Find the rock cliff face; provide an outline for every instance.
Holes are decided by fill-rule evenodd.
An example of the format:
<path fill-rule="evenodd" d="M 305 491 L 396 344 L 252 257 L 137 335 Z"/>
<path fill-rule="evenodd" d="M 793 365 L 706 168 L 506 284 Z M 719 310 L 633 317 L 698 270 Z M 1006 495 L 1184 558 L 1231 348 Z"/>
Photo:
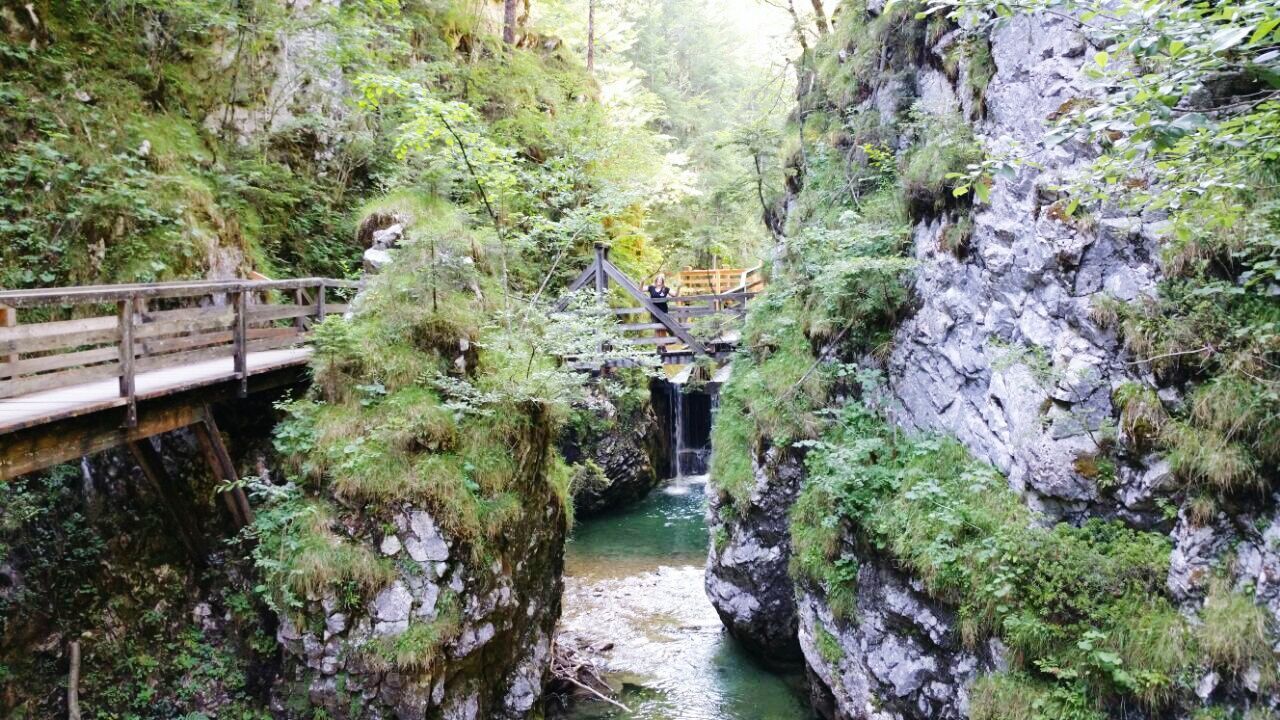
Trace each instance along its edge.
<path fill-rule="evenodd" d="M 900 153 L 927 141 L 906 123 L 907 112 L 961 118 L 989 154 L 1015 146 L 1030 151 L 1031 164 L 993 182 L 988 202 L 970 209 L 932 208 L 912 212 L 913 312 L 894 331 L 882 392 L 872 401 L 895 423 L 907 429 L 951 435 L 1007 475 L 1011 487 L 1048 522 L 1117 517 L 1133 527 L 1168 532 L 1174 546 L 1168 581 L 1169 596 L 1190 614 L 1201 611 L 1212 574 L 1235 547 L 1229 580 L 1280 620 L 1277 542 L 1279 530 L 1274 508 L 1248 515 L 1193 521 L 1185 510 L 1173 521 L 1160 511 L 1175 483 L 1166 463 L 1112 434 L 1120 412 L 1112 396 L 1125 382 L 1157 387 L 1165 402 L 1177 402 L 1177 390 L 1161 387 L 1128 356 L 1114 333 L 1095 322 L 1095 301 L 1106 296 L 1125 302 L 1154 294 L 1161 275 L 1156 246 L 1160 220 L 1104 211 L 1090 223 L 1063 216 L 1057 186 L 1092 159 L 1089 148 L 1068 144 L 1047 148 L 1042 142 L 1056 113 L 1094 92 L 1083 68 L 1101 47 L 1065 17 L 1045 14 L 1012 18 L 988 36 L 990 68 L 981 68 L 957 48 L 962 32 L 902 16 L 873 63 L 872 79 L 853 87 L 831 87 L 848 79 L 843 70 L 815 72 L 811 83 L 801 83 L 801 117 L 818 102 L 846 117 L 878 116 L 881 127 L 893 128 L 884 144 Z M 919 580 L 906 575 L 876 548 L 849 548 L 861 563 L 852 610 L 844 621 L 833 614 L 821 589 L 787 577 L 790 542 L 785 517 L 805 479 L 801 461 L 780 462 L 776 448 L 757 467 L 751 506 L 742 517 L 713 505 L 708 518 L 714 544 L 707 572 L 707 591 L 731 632 L 766 654 L 779 653 L 795 631 L 812 679 L 816 708 L 827 718 L 967 718 L 970 686 L 978 675 L 1007 666 L 999 640 L 965 645 L 954 620 L 954 609 L 929 598 Z M 1259 691 L 1256 677 L 1233 686 L 1211 672 L 1199 680 L 1199 697 L 1248 704 L 1242 693 Z M 879 3 L 846 3 L 838 23 L 872 25 L 880 18 Z M 808 168 L 802 160 L 787 208 L 795 215 Z M 853 46 L 837 50 L 841 64 L 853 61 Z M 856 148 L 837 145 L 850 163 Z M 1096 459 L 1114 458 L 1101 473 Z M 1263 704 L 1278 701 L 1263 688 Z"/>
<path fill-rule="evenodd" d="M 972 214 L 972 232 L 963 259 L 941 248 L 945 220 L 925 220 L 914 229 L 914 254 L 919 263 L 915 289 L 922 306 L 898 332 L 889 365 L 892 393 L 903 409 L 899 420 L 906 426 L 952 432 L 976 454 L 1001 469 L 1034 506 L 1052 516 L 1071 515 L 1102 502 L 1095 481 L 1077 471 L 1077 461 L 1100 451 L 1097 430 L 1115 412 L 1110 395 L 1122 382 L 1140 379 L 1113 335 L 1090 320 L 1091 303 L 1103 293 L 1125 301 L 1153 292 L 1157 275 L 1150 224 L 1126 216 L 1102 217 L 1095 228 L 1061 220 L 1050 207 L 1059 198 L 1051 187 L 1064 181 L 1074 167 L 1091 160 L 1082 147 L 1037 150 L 1030 159 L 1040 167 L 1021 170 L 1014 179 L 997 178 L 988 203 Z M 1001 27 L 991 36 L 991 53 L 997 69 L 985 91 L 986 117 L 973 125 L 983 145 L 1037 148 L 1049 131 L 1050 118 L 1062 106 L 1091 92 L 1080 67 L 1097 50 L 1063 17 L 1021 17 Z M 1137 462 L 1119 467 L 1125 491 L 1117 512 L 1150 512 L 1150 493 L 1168 479 L 1160 465 Z M 963 112 L 958 93 L 938 70 L 921 69 L 921 103 L 940 112 Z M 933 47 L 928 51 L 940 57 L 946 48 Z"/>
<path fill-rule="evenodd" d="M 981 671 L 992 669 L 1001 652 L 997 643 L 975 652 L 962 648 L 957 625 L 951 610 L 928 599 L 919 581 L 904 576 L 883 563 L 866 563 L 859 571 L 856 622 L 841 621 L 831 613 L 820 590 L 803 585 L 799 594 L 799 640 L 808 663 L 814 706 L 824 717 L 845 719 L 862 718 L 884 719 L 912 717 L 948 720 L 968 717 L 968 686 Z"/>

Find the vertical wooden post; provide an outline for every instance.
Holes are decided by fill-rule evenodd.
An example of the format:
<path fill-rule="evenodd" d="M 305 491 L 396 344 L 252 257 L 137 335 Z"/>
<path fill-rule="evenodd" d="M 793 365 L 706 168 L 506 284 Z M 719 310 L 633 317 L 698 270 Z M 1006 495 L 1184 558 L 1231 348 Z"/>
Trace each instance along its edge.
<path fill-rule="evenodd" d="M 247 304 L 248 294 L 242 290 L 231 295 L 234 306 L 233 333 L 233 365 L 239 385 L 238 394 L 242 397 L 247 395 L 248 374 L 247 361 L 248 350 L 247 345 Z"/>
<path fill-rule="evenodd" d="M 317 288 L 317 319 L 321 322 L 325 319 L 327 310 L 326 309 L 326 286 L 322 281 Z"/>
<path fill-rule="evenodd" d="M 131 428 L 137 426 L 137 417 L 135 375 L 134 320 L 135 298 L 129 298 L 118 302 L 119 357 L 120 367 L 119 386 L 120 396 L 127 399 L 126 425 Z"/>
<path fill-rule="evenodd" d="M 16 327 L 18 323 L 17 309 L 4 305 L 0 305 L 0 327 L 7 327 L 9 328 Z M 19 354 L 15 352 L 8 356 L 6 362 L 13 364 L 17 363 L 19 358 Z"/>
<path fill-rule="evenodd" d="M 82 716 L 79 700 L 79 689 L 81 670 L 81 651 L 80 640 L 77 638 L 68 642 L 68 656 L 69 668 L 66 692 L 66 697 L 68 716 L 68 720 L 81 720 Z"/>
<path fill-rule="evenodd" d="M 8 355 L 0 357 L 4 362 L 0 364 L 0 379 L 7 378 L 11 381 L 17 381 L 17 363 L 20 358 L 20 353 L 14 352 Z M 0 304 L 0 327 L 17 327 L 17 309 Z M 6 397 L 8 394 L 5 382 L 0 382 L 0 397 Z"/>
<path fill-rule="evenodd" d="M 604 294 L 608 288 L 608 277 L 604 268 L 604 264 L 607 259 L 607 247 L 602 243 L 596 243 L 595 247 L 596 261 L 595 259 L 596 274 L 595 278 L 596 284 L 596 292 L 601 303 L 603 303 Z"/>
<path fill-rule="evenodd" d="M 298 288 L 294 290 L 294 304 L 300 308 L 308 304 L 305 295 L 303 288 Z M 300 333 L 305 332 L 305 318 L 301 316 L 295 318 L 294 327 Z"/>

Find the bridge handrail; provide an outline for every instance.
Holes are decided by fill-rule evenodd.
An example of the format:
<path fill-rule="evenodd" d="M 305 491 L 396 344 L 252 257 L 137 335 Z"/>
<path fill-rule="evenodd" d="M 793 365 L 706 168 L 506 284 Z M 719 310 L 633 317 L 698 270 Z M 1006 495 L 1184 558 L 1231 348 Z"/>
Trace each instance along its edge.
<path fill-rule="evenodd" d="M 360 281 L 313 277 L 281 280 L 229 280 L 213 281 L 205 280 L 156 283 L 85 286 L 21 290 L 0 290 L 0 305 L 16 308 L 25 308 L 54 305 L 72 305 L 116 302 L 131 298 L 176 298 L 239 292 L 252 292 L 323 287 L 328 288 L 358 288 L 362 285 Z"/>

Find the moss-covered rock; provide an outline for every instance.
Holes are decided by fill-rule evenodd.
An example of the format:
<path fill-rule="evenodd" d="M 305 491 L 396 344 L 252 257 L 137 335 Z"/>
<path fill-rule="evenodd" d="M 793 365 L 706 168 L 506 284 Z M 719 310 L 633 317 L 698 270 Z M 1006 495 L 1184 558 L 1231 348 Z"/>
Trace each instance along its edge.
<path fill-rule="evenodd" d="M 575 511 L 581 518 L 620 508 L 643 499 L 659 482 L 666 456 L 662 451 L 662 432 L 650 402 L 648 381 L 642 375 L 625 376 L 620 380 L 605 380 L 594 386 L 585 401 L 577 406 L 556 443 L 564 459 L 570 466 Z"/>

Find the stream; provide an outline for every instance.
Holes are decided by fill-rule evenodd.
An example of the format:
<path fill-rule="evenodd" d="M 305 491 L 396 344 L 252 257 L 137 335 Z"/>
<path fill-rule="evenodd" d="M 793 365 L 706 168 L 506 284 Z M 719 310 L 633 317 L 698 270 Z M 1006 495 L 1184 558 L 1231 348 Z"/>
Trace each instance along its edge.
<path fill-rule="evenodd" d="M 669 480 L 641 502 L 616 514 L 580 522 L 567 548 L 562 632 L 602 648 L 610 684 L 621 690 L 617 698 L 632 710 L 631 714 L 602 702 L 580 701 L 560 718 L 575 720 L 626 718 L 653 720 L 811 720 L 801 675 L 774 673 L 755 662 L 728 635 L 702 589 L 708 538 L 704 520 L 706 477 L 698 476 Z"/>

